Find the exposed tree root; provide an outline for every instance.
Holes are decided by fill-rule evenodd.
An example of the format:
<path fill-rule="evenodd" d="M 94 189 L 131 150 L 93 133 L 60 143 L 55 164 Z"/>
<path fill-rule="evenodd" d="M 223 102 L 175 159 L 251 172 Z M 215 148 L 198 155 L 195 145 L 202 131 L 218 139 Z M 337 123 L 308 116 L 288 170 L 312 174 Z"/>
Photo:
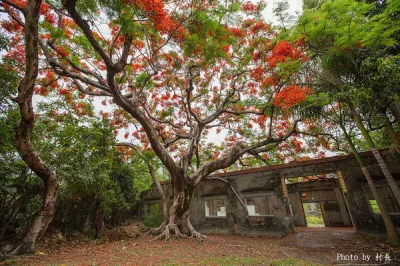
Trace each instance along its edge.
<path fill-rule="evenodd" d="M 190 221 L 187 222 L 187 226 L 188 228 L 190 233 L 190 237 L 194 237 L 195 238 L 199 241 L 201 242 L 209 238 L 207 236 L 200 233 L 196 231 L 190 222 Z"/>
<path fill-rule="evenodd" d="M 153 240 L 164 239 L 166 243 L 166 241 L 179 238 L 194 238 L 199 241 L 201 242 L 207 239 L 209 239 L 207 236 L 200 233 L 196 231 L 193 227 L 190 222 L 186 224 L 188 230 L 188 234 L 181 233 L 181 232 L 177 224 L 172 223 L 166 224 L 165 221 L 162 225 L 157 228 L 152 229 L 147 232 L 146 235 L 150 234 L 159 235 Z"/>
<path fill-rule="evenodd" d="M 155 238 L 155 240 L 164 238 L 165 240 L 165 242 L 174 238 L 185 238 L 189 237 L 181 233 L 177 225 L 173 223 L 168 223 L 170 224 L 165 225 L 163 229 L 161 234 Z"/>
<path fill-rule="evenodd" d="M 203 240 L 209 239 L 209 237 L 194 230 L 194 231 L 191 232 L 191 236 L 190 237 L 194 238 L 200 242 L 205 241 Z"/>
<path fill-rule="evenodd" d="M 166 224 L 165 220 L 159 227 L 150 229 L 145 235 L 147 235 L 152 234 L 152 235 L 161 233 L 163 230 Z"/>

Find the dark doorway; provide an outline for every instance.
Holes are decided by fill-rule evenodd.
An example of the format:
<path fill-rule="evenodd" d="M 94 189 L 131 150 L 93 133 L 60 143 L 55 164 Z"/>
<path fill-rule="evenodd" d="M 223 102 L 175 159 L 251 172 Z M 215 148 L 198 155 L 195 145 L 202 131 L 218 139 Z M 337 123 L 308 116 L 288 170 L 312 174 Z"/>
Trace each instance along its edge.
<path fill-rule="evenodd" d="M 337 201 L 323 201 L 325 202 L 321 202 L 323 215 L 326 227 L 327 226 L 331 227 L 340 226 L 338 227 L 343 226 L 343 219 L 341 214 L 340 207 Z"/>

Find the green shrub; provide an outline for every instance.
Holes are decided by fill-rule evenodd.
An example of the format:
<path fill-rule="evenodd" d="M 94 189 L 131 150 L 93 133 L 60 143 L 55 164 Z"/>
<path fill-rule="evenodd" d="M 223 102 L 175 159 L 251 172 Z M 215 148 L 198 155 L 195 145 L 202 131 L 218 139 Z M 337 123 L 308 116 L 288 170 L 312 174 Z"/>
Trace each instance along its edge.
<path fill-rule="evenodd" d="M 153 228 L 157 227 L 161 225 L 163 221 L 163 217 L 162 212 L 158 204 L 153 204 L 155 205 L 150 205 L 147 213 L 144 217 L 143 224 L 148 227 Z"/>
<path fill-rule="evenodd" d="M 26 202 L 26 206 L 25 207 L 24 212 L 20 212 L 16 215 L 15 220 L 18 227 L 15 229 L 18 236 L 21 237 L 23 236 L 25 232 L 31 225 L 37 216 L 39 212 L 42 205 L 43 200 L 41 196 L 42 195 L 35 195 L 30 201 Z"/>

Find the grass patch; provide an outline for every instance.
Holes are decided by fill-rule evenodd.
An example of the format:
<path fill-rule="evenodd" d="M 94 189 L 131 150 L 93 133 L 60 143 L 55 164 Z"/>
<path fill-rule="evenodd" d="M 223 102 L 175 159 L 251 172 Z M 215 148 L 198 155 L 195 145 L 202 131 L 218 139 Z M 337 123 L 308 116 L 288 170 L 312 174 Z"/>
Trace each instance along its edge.
<path fill-rule="evenodd" d="M 310 226 L 316 225 L 319 226 L 324 225 L 324 222 L 322 216 L 306 216 L 307 225 Z"/>
<path fill-rule="evenodd" d="M 0 265 L 18 265 L 21 260 L 21 258 L 19 257 L 15 257 L 6 259 L 1 263 L 0 262 Z M 1 262 L 1 259 L 0 261 Z"/>

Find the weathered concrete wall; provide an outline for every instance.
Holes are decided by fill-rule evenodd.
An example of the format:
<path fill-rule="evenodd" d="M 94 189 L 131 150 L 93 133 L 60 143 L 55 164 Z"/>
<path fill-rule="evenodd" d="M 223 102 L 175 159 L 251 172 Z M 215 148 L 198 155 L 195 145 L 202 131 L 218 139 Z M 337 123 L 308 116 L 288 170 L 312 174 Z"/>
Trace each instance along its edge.
<path fill-rule="evenodd" d="M 266 215 L 254 216 L 250 217 L 250 222 L 246 217 L 246 212 L 230 188 L 225 183 L 215 180 L 211 181 L 207 181 L 197 187 L 194 193 L 191 217 L 194 227 L 203 232 L 238 233 L 243 233 L 248 234 L 252 233 L 265 234 L 282 234 L 291 231 L 292 226 L 291 222 L 290 213 L 287 207 L 287 203 L 282 192 L 279 176 L 271 175 L 265 171 L 257 174 L 247 175 L 238 175 L 225 177 L 234 188 L 244 202 L 248 199 L 256 197 L 262 197 L 266 199 Z M 227 213 L 226 218 L 216 217 L 205 217 L 205 200 L 210 199 L 215 199 L 219 198 L 226 198 L 226 207 Z"/>
<path fill-rule="evenodd" d="M 337 184 L 326 184 L 325 189 L 317 188 L 316 192 L 312 192 L 313 197 L 323 200 L 333 225 L 338 221 L 337 217 L 341 214 L 344 226 L 352 223 L 358 232 L 381 235 L 385 233 L 384 225 L 380 216 L 373 213 L 369 203 L 370 195 L 364 176 L 355 159 L 351 156 L 337 156 L 329 158 L 291 163 L 287 164 L 225 173 L 217 175 L 228 180 L 236 190 L 243 201 L 252 197 L 261 197 L 266 199 L 267 215 L 251 217 L 252 223 L 256 229 L 256 231 L 246 217 L 245 211 L 230 189 L 225 183 L 216 180 L 203 182 L 194 191 L 192 206 L 191 221 L 196 229 L 203 232 L 240 233 L 283 234 L 292 230 L 293 222 L 297 225 L 305 225 L 304 214 L 302 217 L 301 198 L 300 193 L 289 192 L 289 199 L 283 194 L 281 177 L 286 178 L 334 173 L 341 172 L 347 191 L 342 191 L 342 187 Z M 393 205 L 391 192 L 384 188 L 387 184 L 376 162 L 371 153 L 363 153 L 362 158 L 370 171 L 373 178 L 381 186 L 380 193 L 387 200 L 387 204 Z M 226 201 L 226 217 L 205 217 L 205 201 L 209 199 L 220 199 Z M 146 204 L 160 199 L 157 191 L 154 187 L 142 195 L 143 202 L 141 210 L 143 215 Z M 387 162 L 392 173 L 396 179 L 400 179 L 400 164 L 396 160 L 386 157 Z M 399 209 L 397 205 L 391 208 L 393 217 L 396 225 L 400 228 L 400 220 L 398 214 Z M 290 212 L 289 201 L 292 205 L 293 217 Z M 168 187 L 168 199 L 172 194 Z M 346 215 L 346 207 L 350 216 Z"/>
<path fill-rule="evenodd" d="M 195 190 L 192 200 L 191 217 L 191 221 L 196 230 L 206 233 L 245 234 L 265 234 L 280 235 L 292 231 L 292 226 L 289 207 L 287 201 L 282 192 L 280 181 L 280 177 L 275 175 L 270 175 L 266 171 L 249 176 L 245 175 L 237 175 L 226 178 L 237 192 L 243 201 L 249 198 L 258 197 L 265 197 L 268 211 L 267 215 L 254 216 L 247 219 L 245 210 L 227 184 L 217 180 L 208 180 L 200 184 Z M 205 200 L 220 200 L 226 201 L 226 217 L 205 217 Z M 157 203 L 160 199 L 158 192 L 154 185 L 150 190 L 142 194 L 142 201 L 140 215 L 142 218 L 150 205 Z M 167 191 L 167 197 L 171 202 L 171 187 L 167 184 L 163 184 L 164 191 Z"/>

